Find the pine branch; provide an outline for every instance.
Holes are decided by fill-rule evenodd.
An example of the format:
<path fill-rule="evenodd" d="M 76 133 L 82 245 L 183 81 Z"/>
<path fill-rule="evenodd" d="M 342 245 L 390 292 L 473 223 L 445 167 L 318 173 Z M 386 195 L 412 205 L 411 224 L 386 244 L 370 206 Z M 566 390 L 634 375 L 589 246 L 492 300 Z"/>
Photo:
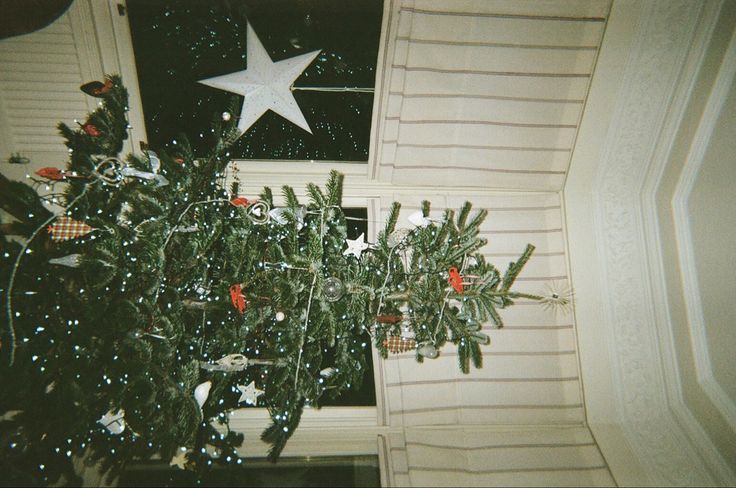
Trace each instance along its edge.
<path fill-rule="evenodd" d="M 465 202 L 458 215 L 457 222 L 457 227 L 461 233 L 463 232 L 469 213 L 472 207 L 471 202 Z"/>
<path fill-rule="evenodd" d="M 287 185 L 282 186 L 282 193 L 285 199 L 287 207 L 294 209 L 300 205 L 297 197 L 292 187 Z"/>
<path fill-rule="evenodd" d="M 271 189 L 268 187 L 264 187 L 259 197 L 262 201 L 266 203 L 270 206 L 273 207 L 273 195 Z"/>
<path fill-rule="evenodd" d="M 330 206 L 339 206 L 342 199 L 342 192 L 344 177 L 345 176 L 335 170 L 331 170 L 326 186 L 328 196 L 327 199 L 327 204 Z"/>
<path fill-rule="evenodd" d="M 310 182 L 307 186 L 307 191 L 311 198 L 312 204 L 318 208 L 323 208 L 327 206 L 325 197 L 320 188 L 316 185 Z"/>
<path fill-rule="evenodd" d="M 397 202 L 393 202 L 388 214 L 383 234 L 384 238 L 389 236 L 395 229 L 398 219 L 401 207 L 401 204 Z"/>
<path fill-rule="evenodd" d="M 513 284 L 516 278 L 523 268 L 531 256 L 535 248 L 536 247 L 528 243 L 527 246 L 521 257 L 515 262 L 511 262 L 503 278 L 501 290 L 504 291 L 508 291 Z"/>

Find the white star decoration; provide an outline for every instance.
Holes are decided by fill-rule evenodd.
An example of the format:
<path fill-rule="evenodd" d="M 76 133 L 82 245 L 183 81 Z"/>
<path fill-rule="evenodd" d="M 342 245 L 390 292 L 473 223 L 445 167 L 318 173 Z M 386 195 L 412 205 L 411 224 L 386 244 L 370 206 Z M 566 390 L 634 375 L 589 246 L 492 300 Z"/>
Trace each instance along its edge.
<path fill-rule="evenodd" d="M 186 448 L 182 447 L 177 450 L 177 454 L 174 455 L 170 461 L 170 466 L 176 466 L 180 469 L 185 469 L 186 464 L 188 459 L 186 458 L 188 451 Z"/>
<path fill-rule="evenodd" d="M 354 240 L 348 239 L 346 241 L 348 248 L 344 250 L 343 255 L 347 255 L 352 254 L 359 259 L 361 257 L 361 253 L 369 247 L 369 244 L 364 241 L 364 232 L 358 238 Z"/>
<path fill-rule="evenodd" d="M 241 396 L 238 402 L 245 402 L 252 405 L 257 405 L 257 397 L 265 393 L 265 392 L 256 388 L 254 381 L 250 381 L 252 382 L 247 386 L 239 385 L 236 387 L 241 391 Z"/>
<path fill-rule="evenodd" d="M 277 62 L 273 62 L 251 26 L 247 24 L 247 41 L 246 70 L 198 81 L 208 86 L 245 96 L 237 128 L 244 133 L 269 109 L 277 113 L 311 134 L 311 130 L 291 92 L 291 88 L 294 82 L 321 51 L 315 51 Z"/>

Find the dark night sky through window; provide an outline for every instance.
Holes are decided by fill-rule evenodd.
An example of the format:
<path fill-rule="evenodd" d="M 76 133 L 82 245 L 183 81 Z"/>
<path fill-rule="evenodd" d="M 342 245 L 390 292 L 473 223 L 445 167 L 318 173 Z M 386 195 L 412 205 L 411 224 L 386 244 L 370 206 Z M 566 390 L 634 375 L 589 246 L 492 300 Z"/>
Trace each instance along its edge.
<path fill-rule="evenodd" d="M 382 10 L 381 0 L 127 0 L 128 9 L 149 144 L 154 148 L 167 146 L 183 132 L 188 137 L 196 153 L 205 151 L 212 144 L 211 121 L 229 108 L 231 101 L 235 101 L 234 117 L 240 113 L 243 97 L 197 83 L 197 81 L 246 69 L 246 22 L 250 23 L 274 62 L 321 49 L 321 53 L 295 82 L 295 87 L 374 87 Z M 311 135 L 270 110 L 238 140 L 231 153 L 234 158 L 259 159 L 349 161 L 367 161 L 373 96 L 371 92 L 330 92 L 295 90 L 294 95 L 312 131 Z"/>

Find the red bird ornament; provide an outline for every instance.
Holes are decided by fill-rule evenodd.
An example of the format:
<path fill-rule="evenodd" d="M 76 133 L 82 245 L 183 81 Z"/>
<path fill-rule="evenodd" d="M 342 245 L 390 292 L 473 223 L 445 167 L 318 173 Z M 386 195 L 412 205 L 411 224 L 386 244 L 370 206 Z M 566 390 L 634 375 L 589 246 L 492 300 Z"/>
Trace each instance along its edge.
<path fill-rule="evenodd" d="M 453 288 L 456 292 L 462 294 L 464 291 L 464 287 L 462 277 L 456 267 L 451 267 L 448 269 L 449 277 L 448 282 Z"/>
<path fill-rule="evenodd" d="M 65 179 L 65 175 L 63 171 L 57 168 L 53 167 L 45 167 L 35 172 L 38 176 L 51 180 L 60 181 Z"/>
<path fill-rule="evenodd" d="M 84 84 L 80 86 L 80 90 L 89 95 L 95 97 L 99 98 L 103 95 L 109 92 L 113 87 L 113 83 L 111 79 L 107 78 L 104 83 L 99 81 L 92 81 Z"/>
<path fill-rule="evenodd" d="M 96 126 L 90 123 L 87 123 L 81 126 L 84 132 L 88 135 L 92 137 L 99 137 L 102 133 Z"/>
<path fill-rule="evenodd" d="M 234 307 L 238 310 L 241 315 L 243 314 L 246 308 L 247 304 L 244 296 L 242 290 L 241 284 L 233 284 L 230 288 L 231 301 Z"/>
<path fill-rule="evenodd" d="M 238 197 L 230 200 L 230 203 L 234 206 L 238 207 L 239 206 L 245 207 L 252 203 L 251 201 L 244 197 Z"/>

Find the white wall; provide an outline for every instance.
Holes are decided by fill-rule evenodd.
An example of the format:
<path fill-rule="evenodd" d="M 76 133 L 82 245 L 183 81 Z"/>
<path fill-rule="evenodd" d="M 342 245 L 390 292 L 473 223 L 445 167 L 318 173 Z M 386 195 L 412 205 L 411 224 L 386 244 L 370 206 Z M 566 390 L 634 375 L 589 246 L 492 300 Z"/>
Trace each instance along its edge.
<path fill-rule="evenodd" d="M 703 289 L 692 292 L 693 273 L 684 271 L 681 253 L 697 241 L 683 238 L 675 224 L 678 202 L 687 201 L 691 191 L 681 192 L 684 162 L 698 143 L 706 149 L 710 136 L 700 129 L 702 113 L 711 113 L 711 127 L 720 123 L 708 108 L 712 88 L 733 31 L 734 2 L 651 1 L 647 2 L 616 1 L 613 5 L 565 189 L 573 285 L 578 292 L 576 309 L 588 420 L 619 484 L 690 485 L 733 484 L 736 437 L 713 400 L 698 370 L 698 351 L 690 296 L 701 297 Z M 711 225 L 708 232 L 697 235 L 704 247 L 729 240 L 730 231 Z M 729 310 L 709 301 L 720 315 Z M 696 219 L 714 218 L 707 210 Z M 699 179 L 691 176 L 690 181 L 697 189 Z M 713 199 L 713 185 L 705 193 Z M 726 89 L 715 98 L 724 99 Z M 718 161 L 733 168 L 732 162 Z"/>
<path fill-rule="evenodd" d="M 735 369 L 730 350 L 736 338 L 733 328 L 734 261 L 732 256 L 725 255 L 716 262 L 713 251 L 733 241 L 734 197 L 728 183 L 734 181 L 733 123 L 734 101 L 734 75 L 736 71 L 736 46 L 734 39 L 736 20 L 736 3 L 726 2 L 705 55 L 666 168 L 656 192 L 656 202 L 672 334 L 682 398 L 686 411 L 714 444 L 732 469 L 736 469 L 736 407 L 733 394 Z"/>
<path fill-rule="evenodd" d="M 719 383 L 731 403 L 736 403 L 736 362 L 734 358 L 736 347 L 736 254 L 729 251 L 736 242 L 736 192 L 733 187 L 736 182 L 736 100 L 736 85 L 732 84 L 722 107 L 688 200 L 688 204 L 693 250 L 697 272 L 696 276 L 682 276 L 686 280 L 697 280 L 700 291 L 709 354 L 714 379 Z"/>

